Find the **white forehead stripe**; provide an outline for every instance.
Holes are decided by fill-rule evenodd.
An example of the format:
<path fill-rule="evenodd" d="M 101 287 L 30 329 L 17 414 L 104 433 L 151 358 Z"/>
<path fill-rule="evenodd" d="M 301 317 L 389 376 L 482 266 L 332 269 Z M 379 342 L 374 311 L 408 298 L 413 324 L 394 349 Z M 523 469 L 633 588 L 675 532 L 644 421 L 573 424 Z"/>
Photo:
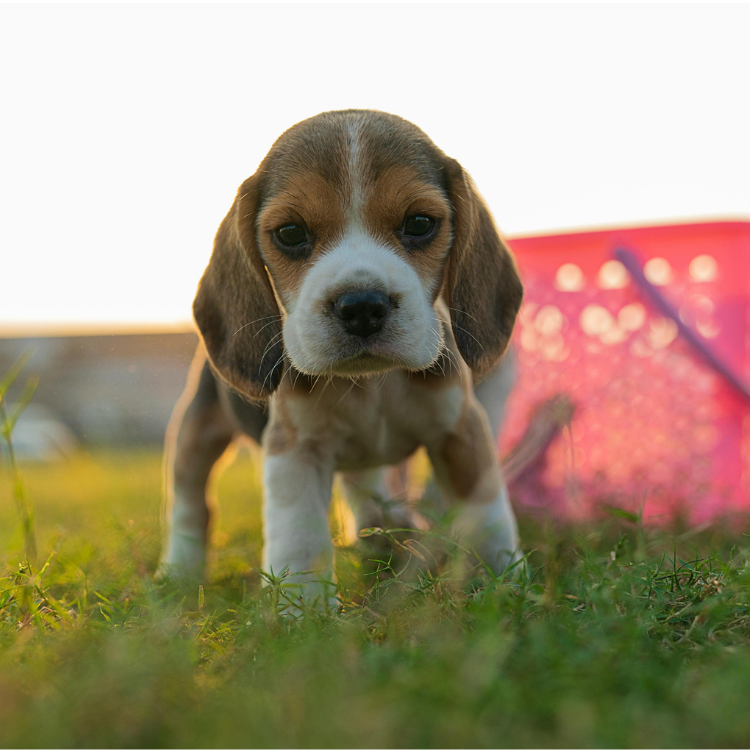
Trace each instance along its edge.
<path fill-rule="evenodd" d="M 349 141 L 348 170 L 349 183 L 351 200 L 349 218 L 352 223 L 357 221 L 359 217 L 362 204 L 362 177 L 360 151 L 360 138 L 359 123 L 356 121 L 350 121 L 347 126 Z"/>

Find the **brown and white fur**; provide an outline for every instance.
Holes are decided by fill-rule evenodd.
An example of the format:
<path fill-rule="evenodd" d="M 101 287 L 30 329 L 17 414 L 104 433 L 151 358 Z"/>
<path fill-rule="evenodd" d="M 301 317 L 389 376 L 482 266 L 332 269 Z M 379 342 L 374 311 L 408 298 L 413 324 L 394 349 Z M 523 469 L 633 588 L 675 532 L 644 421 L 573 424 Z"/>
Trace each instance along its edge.
<path fill-rule="evenodd" d="M 425 446 L 445 503 L 453 507 L 455 531 L 493 571 L 501 571 L 519 554 L 516 524 L 496 454 L 496 438 L 473 385 L 487 375 L 486 400 L 497 412 L 507 394 L 507 367 L 497 366 L 508 344 L 523 292 L 513 260 L 468 175 L 418 128 L 395 115 L 354 110 L 324 113 L 295 125 L 277 140 L 255 174 L 244 182 L 218 231 L 211 259 L 200 283 L 193 310 L 202 339 L 193 375 L 177 411 L 167 443 L 168 472 L 167 539 L 161 563 L 162 574 L 201 576 L 204 569 L 209 518 L 205 489 L 212 467 L 236 435 L 249 435 L 264 446 L 265 569 L 298 574 L 306 597 L 329 596 L 322 581 L 331 579 L 333 551 L 327 516 L 335 472 L 341 473 L 358 525 L 374 525 L 372 493 L 385 495 L 383 471 Z M 291 226 L 305 232 L 305 245 L 289 247 L 280 240 L 279 228 Z M 432 227 L 425 239 L 408 233 L 414 224 Z"/>

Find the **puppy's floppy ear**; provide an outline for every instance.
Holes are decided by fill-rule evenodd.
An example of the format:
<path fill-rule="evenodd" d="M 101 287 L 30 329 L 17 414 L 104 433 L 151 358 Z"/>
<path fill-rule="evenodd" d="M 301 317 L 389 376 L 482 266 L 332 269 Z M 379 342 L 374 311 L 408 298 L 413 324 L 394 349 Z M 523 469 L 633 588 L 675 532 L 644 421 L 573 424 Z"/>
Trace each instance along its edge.
<path fill-rule="evenodd" d="M 458 162 L 449 158 L 445 167 L 449 195 L 453 209 L 453 244 L 447 261 L 443 292 L 450 311 L 452 328 L 459 351 L 478 379 L 488 372 L 506 350 L 523 296 L 523 288 L 511 253 L 498 234 L 489 211 L 466 173 Z"/>
<path fill-rule="evenodd" d="M 281 318 L 269 278 L 258 247 L 255 218 L 261 199 L 260 181 L 257 174 L 242 184 L 232 207 L 220 226 L 216 236 L 212 256 L 200 282 L 193 306 L 193 313 L 213 369 L 230 385 L 251 399 L 264 399 L 273 392 L 281 380 L 284 366 Z"/>

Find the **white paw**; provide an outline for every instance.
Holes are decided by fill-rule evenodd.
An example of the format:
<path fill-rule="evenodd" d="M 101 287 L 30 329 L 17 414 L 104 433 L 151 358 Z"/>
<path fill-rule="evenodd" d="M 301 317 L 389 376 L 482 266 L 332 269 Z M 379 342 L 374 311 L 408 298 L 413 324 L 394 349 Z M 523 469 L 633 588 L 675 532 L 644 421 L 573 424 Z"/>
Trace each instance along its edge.
<path fill-rule="evenodd" d="M 453 531 L 461 546 L 469 552 L 468 564 L 482 564 L 497 574 L 502 574 L 511 565 L 521 559 L 519 540 L 515 518 L 505 495 L 501 493 L 499 497 L 489 504 L 466 503 L 458 507 L 453 526 Z"/>
<path fill-rule="evenodd" d="M 203 581 L 205 574 L 206 546 L 202 540 L 184 535 L 175 535 L 170 538 L 165 551 L 158 566 L 155 578 L 161 581 L 168 579 Z"/>
<path fill-rule="evenodd" d="M 278 586 L 276 594 L 280 614 L 288 615 L 297 615 L 311 611 L 319 612 L 336 611 L 339 607 L 339 602 L 336 595 L 336 584 L 327 576 L 314 577 L 312 573 L 296 574 L 285 573 L 284 575 L 274 578 L 263 574 L 264 586 Z"/>

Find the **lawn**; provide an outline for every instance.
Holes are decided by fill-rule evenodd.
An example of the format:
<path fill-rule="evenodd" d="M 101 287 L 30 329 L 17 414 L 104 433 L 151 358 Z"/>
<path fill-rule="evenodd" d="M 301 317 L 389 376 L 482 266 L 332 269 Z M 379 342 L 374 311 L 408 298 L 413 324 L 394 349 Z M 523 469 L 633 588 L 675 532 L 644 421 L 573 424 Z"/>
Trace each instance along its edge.
<path fill-rule="evenodd" d="M 0 585 L 0 746 L 105 747 L 109 746 L 512 747 L 730 747 L 750 747 L 750 545 L 748 520 L 695 533 L 687 529 L 643 529 L 637 519 L 616 513 L 586 525 L 564 527 L 539 518 L 521 517 L 522 540 L 529 555 L 529 571 L 509 580 L 476 579 L 468 588 L 450 579 L 449 566 L 399 575 L 406 553 L 396 544 L 392 570 L 367 558 L 389 559 L 388 545 L 340 548 L 338 559 L 344 604 L 341 611 L 284 616 L 283 582 L 263 587 L 258 571 L 261 550 L 260 475 L 257 455 L 242 453 L 218 483 L 221 506 L 206 585 L 185 590 L 152 582 L 160 544 L 161 458 L 156 453 L 88 453 L 59 464 L 21 466 L 35 511 L 38 557 L 27 566 L 23 554 L 24 542 L 6 471 L 0 481 L 0 549 L 5 573 Z"/>

